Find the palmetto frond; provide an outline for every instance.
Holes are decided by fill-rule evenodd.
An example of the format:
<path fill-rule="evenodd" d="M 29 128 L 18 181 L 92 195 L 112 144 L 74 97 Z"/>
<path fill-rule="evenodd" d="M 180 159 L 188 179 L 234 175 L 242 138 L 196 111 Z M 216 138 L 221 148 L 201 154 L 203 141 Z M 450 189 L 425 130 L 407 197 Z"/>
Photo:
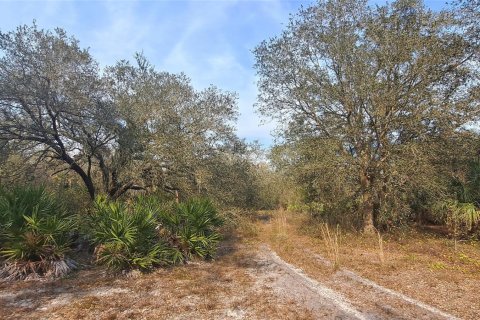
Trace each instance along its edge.
<path fill-rule="evenodd" d="M 162 265 L 171 263 L 170 252 L 169 248 L 159 235 L 157 229 L 158 223 L 153 208 L 140 202 L 134 204 L 130 206 L 120 202 L 109 202 L 102 198 L 98 198 L 95 202 L 93 211 L 89 218 L 88 224 L 92 241 L 96 246 L 96 259 L 98 263 L 107 266 L 107 268 L 113 271 L 118 271 L 132 269 L 137 269 L 146 270 L 158 265 Z"/>
<path fill-rule="evenodd" d="M 75 230 L 75 220 L 72 215 L 69 216 L 61 202 L 41 187 L 17 187 L 9 192 L 3 191 L 0 195 L 0 223 L 2 227 L 0 234 L 0 254 L 7 260 L 0 273 L 4 277 L 10 279 L 41 275 L 50 275 L 59 276 L 68 272 L 76 264 L 67 256 L 70 251 L 71 239 L 72 234 Z"/>

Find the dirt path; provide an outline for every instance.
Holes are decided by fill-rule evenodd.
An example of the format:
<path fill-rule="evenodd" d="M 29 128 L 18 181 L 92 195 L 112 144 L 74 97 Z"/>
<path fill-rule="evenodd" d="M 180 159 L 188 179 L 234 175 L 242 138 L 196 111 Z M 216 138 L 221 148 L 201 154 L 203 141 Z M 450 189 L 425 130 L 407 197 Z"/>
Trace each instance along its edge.
<path fill-rule="evenodd" d="M 412 238 L 389 238 L 385 255 L 380 255 L 378 247 L 378 239 L 356 234 L 340 233 L 336 256 L 332 248 L 322 238 L 318 225 L 308 225 L 308 217 L 280 210 L 273 212 L 261 212 L 265 219 L 257 219 L 254 224 L 261 255 L 278 266 L 279 273 L 288 274 L 286 287 L 291 291 L 298 291 L 298 286 L 306 287 L 299 300 L 314 302 L 305 304 L 313 311 L 317 318 L 323 318 L 318 312 L 325 305 L 335 308 L 338 315 L 352 318 L 369 319 L 478 319 L 479 303 L 474 298 L 479 281 L 476 265 L 480 260 L 476 260 L 475 245 L 463 246 L 462 251 L 454 252 L 445 240 L 417 235 Z M 338 261 L 337 270 L 332 264 L 333 259 Z M 319 301 L 320 307 L 315 307 L 315 301 Z"/>
<path fill-rule="evenodd" d="M 175 269 L 132 278 L 113 279 L 100 277 L 94 273 L 85 273 L 74 278 L 50 283 L 23 283 L 15 290 L 7 290 L 7 286 L 0 286 L 0 319 L 125 319 L 129 318 L 142 319 L 158 318 L 163 319 L 321 319 L 458 319 L 453 316 L 394 291 L 383 287 L 348 270 L 339 270 L 329 278 L 314 278 L 295 266 L 285 261 L 265 243 L 256 243 L 249 246 L 241 245 L 235 254 L 228 254 L 213 263 L 201 262 Z M 312 252 L 312 257 L 318 260 L 318 264 L 329 264 L 328 260 Z"/>
<path fill-rule="evenodd" d="M 350 271 L 343 269 L 338 271 L 328 280 L 320 282 L 308 276 L 300 269 L 284 261 L 266 245 L 260 245 L 259 257 L 264 260 L 263 265 L 268 265 L 274 275 L 272 284 L 272 288 L 278 293 L 288 298 L 293 299 L 310 309 L 317 319 L 449 319 L 458 319 L 458 318 L 400 293 L 381 286 Z M 327 265 L 329 261 L 318 255 L 314 255 L 319 262 Z"/>
<path fill-rule="evenodd" d="M 258 252 L 257 247 L 237 243 L 233 248 L 225 246 L 220 249 L 224 251 L 217 260 L 212 262 L 199 261 L 168 269 L 160 269 L 150 274 L 137 274 L 132 277 L 110 277 L 95 269 L 83 270 L 68 278 L 51 281 L 39 281 L 4 283 L 0 282 L 0 319 L 109 319 L 193 319 L 198 320 L 287 319 L 317 319 L 316 314 L 294 295 L 285 295 L 280 291 L 288 291 L 282 269 L 264 252 Z M 335 306 L 328 310 L 324 310 L 325 318 L 330 319 L 332 314 L 338 314 Z M 304 290 L 303 286 L 299 286 L 299 293 Z"/>
<path fill-rule="evenodd" d="M 419 312 L 423 313 L 427 318 L 431 319 L 432 316 L 448 319 L 460 319 L 452 315 L 442 311 L 434 307 L 396 291 L 389 289 L 361 276 L 354 272 L 344 268 L 342 268 L 337 272 L 349 281 L 354 282 L 358 285 L 369 288 L 378 296 L 382 298 L 380 301 L 384 303 L 389 302 L 395 302 L 410 305 L 416 308 Z M 317 261 L 331 267 L 331 263 L 323 257 L 310 251 L 310 253 Z M 385 305 L 381 308 L 385 309 Z"/>
<path fill-rule="evenodd" d="M 261 245 L 258 254 L 258 258 L 263 266 L 263 270 L 259 269 L 256 277 L 269 276 L 271 280 L 270 285 L 273 290 L 282 297 L 289 299 L 293 299 L 298 303 L 311 310 L 316 319 L 366 319 L 368 318 L 359 311 L 344 297 L 340 294 L 321 284 L 317 281 L 309 277 L 301 270 L 283 260 L 273 251 L 267 245 Z"/>

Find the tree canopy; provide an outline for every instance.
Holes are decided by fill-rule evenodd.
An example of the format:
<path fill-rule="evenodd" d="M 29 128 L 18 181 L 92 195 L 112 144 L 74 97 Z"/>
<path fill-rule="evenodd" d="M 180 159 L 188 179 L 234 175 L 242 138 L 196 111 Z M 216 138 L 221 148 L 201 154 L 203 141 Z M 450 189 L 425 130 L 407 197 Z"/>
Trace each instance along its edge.
<path fill-rule="evenodd" d="M 61 29 L 52 32 L 38 29 L 34 23 L 32 26 L 22 26 L 11 32 L 0 32 L 0 139 L 4 145 L 2 151 L 12 147 L 24 157 L 46 165 L 52 174 L 68 171 L 74 172 L 83 181 L 92 199 L 99 191 L 115 199 L 130 189 L 166 190 L 171 192 L 207 189 L 208 168 L 226 154 L 234 154 L 244 143 L 236 137 L 233 125 L 237 115 L 236 94 L 224 92 L 213 86 L 201 91 L 195 91 L 187 76 L 156 71 L 143 55 L 137 54 L 135 63 L 121 61 L 102 70 L 87 50 L 81 49 L 77 40 Z"/>
<path fill-rule="evenodd" d="M 277 119 L 283 127 L 280 131 L 286 143 L 295 146 L 294 165 L 303 167 L 309 174 L 306 183 L 311 185 L 318 178 L 336 175 L 333 181 L 322 181 L 315 195 L 318 199 L 326 194 L 319 189 L 342 187 L 344 196 L 359 210 L 366 229 L 371 229 L 379 218 L 404 212 L 412 193 L 424 187 L 438 187 L 437 178 L 439 157 L 448 157 L 447 146 L 452 146 L 458 137 L 468 134 L 468 126 L 477 121 L 479 115 L 478 88 L 478 43 L 474 42 L 453 11 L 432 12 L 418 0 L 400 0 L 381 6 L 369 7 L 366 1 L 328 0 L 300 10 L 292 19 L 281 35 L 262 43 L 254 50 L 259 78 L 258 108 L 263 115 Z"/>

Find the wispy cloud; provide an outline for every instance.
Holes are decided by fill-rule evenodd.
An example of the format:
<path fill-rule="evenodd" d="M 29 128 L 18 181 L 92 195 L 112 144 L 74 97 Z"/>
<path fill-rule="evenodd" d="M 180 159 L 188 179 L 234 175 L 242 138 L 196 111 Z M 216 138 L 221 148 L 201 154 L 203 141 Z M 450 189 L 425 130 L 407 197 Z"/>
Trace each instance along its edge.
<path fill-rule="evenodd" d="M 289 14 L 296 12 L 301 5 L 307 6 L 316 1 L 310 0 L 287 0 L 187 1 L 9 1 L 0 1 L 0 31 L 12 30 L 20 24 L 30 24 L 35 18 L 40 27 L 51 29 L 55 27 L 62 27 L 70 34 L 79 39 L 83 47 L 89 47 L 92 54 L 103 65 L 110 65 L 121 59 L 131 59 L 135 52 L 142 51 L 158 69 L 175 73 L 183 72 L 191 78 L 194 86 L 201 89 L 213 84 L 225 90 L 237 92 L 239 97 L 238 105 L 241 113 L 237 126 L 239 135 L 249 140 L 257 139 L 268 145 L 272 140 L 270 133 L 276 124 L 271 122 L 266 125 L 261 125 L 261 120 L 252 107 L 256 100 L 257 90 L 255 82 L 254 60 L 251 50 L 261 41 L 279 34 L 288 22 Z M 437 9 L 444 0 L 426 0 L 427 5 Z M 370 0 L 371 3 L 386 2 L 381 0 Z"/>
<path fill-rule="evenodd" d="M 131 59 L 136 51 L 142 51 L 159 70 L 187 74 L 196 88 L 201 89 L 213 84 L 222 89 L 237 92 L 240 115 L 237 127 L 239 136 L 250 140 L 259 140 L 267 145 L 271 143 L 270 132 L 273 128 L 273 124 L 261 126 L 259 117 L 253 109 L 257 94 L 251 49 L 261 41 L 279 33 L 282 28 L 288 21 L 288 14 L 307 1 L 250 1 L 241 0 L 237 1 L 90 1 L 0 2 L 0 29 L 4 31 L 13 29 L 20 24 L 30 24 L 34 18 L 42 28 L 62 27 L 79 39 L 82 46 L 89 47 L 92 54 L 103 66 L 112 64 L 121 59 Z"/>

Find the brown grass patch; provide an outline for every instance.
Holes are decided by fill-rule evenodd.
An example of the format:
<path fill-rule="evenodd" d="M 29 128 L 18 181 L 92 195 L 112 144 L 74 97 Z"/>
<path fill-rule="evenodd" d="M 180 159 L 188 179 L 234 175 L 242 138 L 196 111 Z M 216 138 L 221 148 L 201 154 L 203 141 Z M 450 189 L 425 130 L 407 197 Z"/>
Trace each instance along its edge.
<path fill-rule="evenodd" d="M 459 243 L 456 252 L 452 240 L 429 234 L 413 231 L 407 233 L 385 234 L 380 240 L 378 235 L 367 235 L 350 232 L 341 232 L 338 242 L 338 255 L 342 267 L 352 270 L 362 276 L 372 280 L 381 285 L 400 292 L 438 308 L 468 319 L 477 319 L 480 309 L 477 292 L 480 285 L 480 245 L 476 242 Z M 347 289 L 341 288 L 332 279 L 338 278 L 333 269 L 314 258 L 315 253 L 328 258 L 331 250 L 322 239 L 320 224 L 314 224 L 305 215 L 293 213 L 286 214 L 286 227 L 281 233 L 289 235 L 278 241 L 278 228 L 275 224 L 277 214 L 285 216 L 284 212 L 280 213 L 272 212 L 272 224 L 256 223 L 262 229 L 259 233 L 259 240 L 268 243 L 284 260 L 301 268 L 310 276 L 330 285 L 353 300 L 361 300 Z"/>

